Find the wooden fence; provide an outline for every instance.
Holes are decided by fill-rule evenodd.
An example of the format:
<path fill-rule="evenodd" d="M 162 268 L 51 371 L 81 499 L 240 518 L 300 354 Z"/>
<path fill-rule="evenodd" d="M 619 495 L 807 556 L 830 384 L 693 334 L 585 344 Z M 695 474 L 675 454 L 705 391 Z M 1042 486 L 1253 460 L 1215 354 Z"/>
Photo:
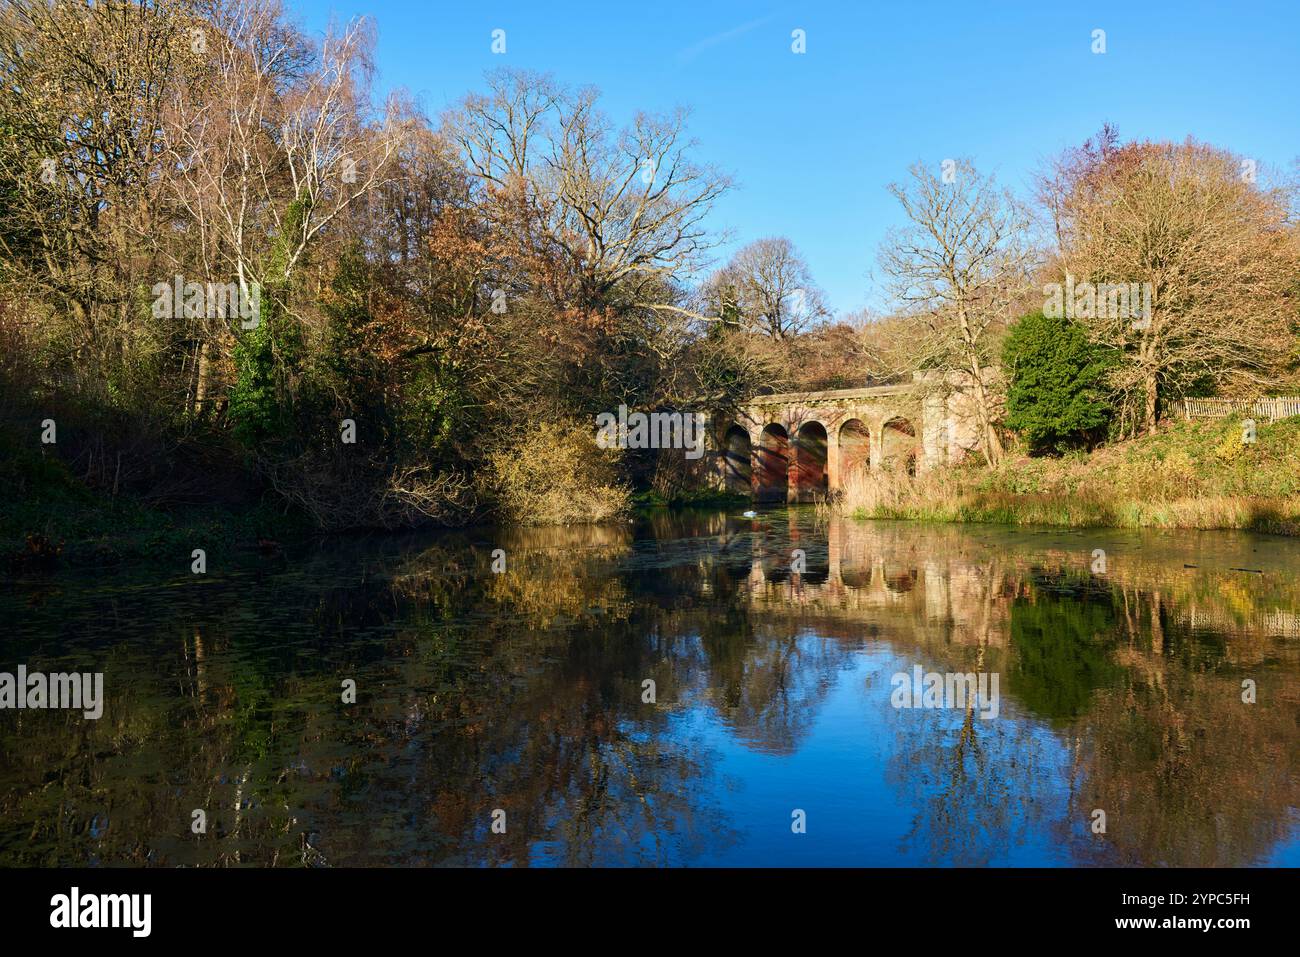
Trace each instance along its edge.
<path fill-rule="evenodd" d="M 1183 400 L 1183 417 L 1188 418 L 1221 418 L 1237 413 L 1272 422 L 1292 416 L 1300 415 L 1300 397 L 1267 397 L 1254 400 L 1219 398 L 1188 398 Z"/>

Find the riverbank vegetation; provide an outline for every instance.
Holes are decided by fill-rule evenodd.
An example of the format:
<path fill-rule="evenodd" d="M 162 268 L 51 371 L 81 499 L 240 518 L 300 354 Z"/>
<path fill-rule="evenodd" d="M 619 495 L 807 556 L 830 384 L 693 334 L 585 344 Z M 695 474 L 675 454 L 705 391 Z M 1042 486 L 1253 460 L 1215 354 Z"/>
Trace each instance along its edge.
<path fill-rule="evenodd" d="M 286 522 L 324 531 L 464 524 L 488 517 L 538 523 L 616 519 L 636 501 L 685 502 L 709 479 L 679 454 L 591 449 L 594 416 L 619 408 L 722 412 L 761 392 L 852 387 L 913 379 L 972 390 L 987 477 L 999 495 L 1032 496 L 1004 476 L 1009 456 L 1025 474 L 1075 474 L 1075 461 L 1025 465 L 1015 449 L 1052 456 L 1157 434 L 1182 396 L 1255 395 L 1297 385 L 1299 265 L 1294 186 L 1224 149 L 1196 143 L 1122 142 L 1111 128 L 1049 164 L 1028 201 L 965 161 L 912 167 L 910 180 L 889 187 L 905 216 L 879 252 L 894 304 L 889 314 L 833 315 L 800 252 L 783 236 L 757 237 L 721 263 L 717 205 L 735 183 L 689 135 L 686 111 L 607 117 L 597 92 L 524 71 L 494 71 L 432 118 L 401 94 L 375 93 L 374 25 L 362 19 L 310 37 L 275 0 L 9 0 L 0 13 L 0 439 L 22 501 L 0 504 L 0 539 L 46 554 L 103 528 L 181 527 L 206 509 L 257 516 L 255 538 Z M 1045 283 L 1145 287 L 1138 318 L 1072 299 L 1060 315 L 1043 316 Z M 927 482 L 977 481 L 963 471 Z"/>
<path fill-rule="evenodd" d="M 1235 416 L 1224 421 L 1172 422 L 1152 435 L 1055 457 L 1008 456 L 997 468 L 969 467 L 941 470 L 915 478 L 893 472 L 861 473 L 848 482 L 839 507 L 856 518 L 896 518 L 928 521 L 1136 528 L 1240 529 L 1300 536 L 1300 418 L 1256 425 L 1254 443 L 1242 443 L 1243 421 Z"/>
<path fill-rule="evenodd" d="M 116 2 L 14 0 L 0 8 L 0 427 L 9 447 L 49 462 L 25 473 L 30 503 L 48 498 L 30 486 L 59 475 L 105 501 L 178 514 L 196 505 L 292 512 L 322 530 L 467 523 L 492 514 L 524 521 L 588 521 L 623 512 L 627 488 L 666 494 L 680 484 L 653 455 L 602 456 L 600 462 L 547 460 L 545 439 L 572 453 L 596 414 L 619 408 L 680 409 L 727 403 L 783 379 L 772 350 L 755 344 L 735 316 L 719 320 L 695 289 L 722 234 L 703 225 L 731 176 L 701 159 L 683 113 L 638 114 L 622 125 L 602 112 L 597 92 L 527 72 L 496 72 L 433 118 L 400 95 L 374 95 L 373 25 L 357 20 L 318 38 L 303 33 L 275 0 Z M 780 270 L 797 277 L 807 268 L 786 243 Z M 24 534 L 31 518 L 10 509 L 4 523 Z"/>
<path fill-rule="evenodd" d="M 983 390 L 976 393 L 979 433 L 997 432 L 958 468 L 941 468 L 915 479 L 888 473 L 850 476 L 839 504 L 858 517 L 1117 527 L 1231 528 L 1300 534 L 1300 419 L 1269 423 L 1248 418 L 1180 421 L 1177 414 L 1187 397 L 1224 396 L 1249 401 L 1279 390 L 1296 390 L 1300 322 L 1300 235 L 1297 231 L 1295 182 L 1281 175 L 1265 186 L 1253 162 L 1199 143 L 1122 143 L 1108 126 L 1097 137 L 1055 159 L 1039 179 L 1038 205 L 1052 226 L 1027 282 L 1015 269 L 1027 265 L 1016 212 L 1021 201 L 960 166 L 971 188 L 945 193 L 929 172 L 917 170 L 913 188 L 896 190 L 913 225 L 904 244 L 907 256 L 886 252 L 901 289 L 926 307 L 897 321 L 900 331 L 914 331 L 908 345 L 879 353 L 903 364 L 940 370 L 977 386 L 996 359 L 999 408 L 992 413 Z"/>

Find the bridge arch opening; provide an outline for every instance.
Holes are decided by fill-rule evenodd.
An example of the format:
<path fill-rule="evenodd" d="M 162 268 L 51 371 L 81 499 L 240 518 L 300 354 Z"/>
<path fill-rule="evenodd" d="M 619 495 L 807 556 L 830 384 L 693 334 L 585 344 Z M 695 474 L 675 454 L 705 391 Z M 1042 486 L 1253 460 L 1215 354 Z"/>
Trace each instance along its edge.
<path fill-rule="evenodd" d="M 918 581 L 918 571 L 914 568 L 896 568 L 887 565 L 883 571 L 883 582 L 886 590 L 897 595 L 905 594 L 914 590 Z"/>
<path fill-rule="evenodd" d="M 908 419 L 901 417 L 893 417 L 884 424 L 881 437 L 881 462 L 883 467 L 912 476 L 916 476 L 918 455 L 917 434 L 915 427 Z"/>
<path fill-rule="evenodd" d="M 870 467 L 870 432 L 866 424 L 859 419 L 853 417 L 842 424 L 839 435 L 840 463 L 839 484 L 842 489 L 867 473 Z"/>
<path fill-rule="evenodd" d="M 725 434 L 723 443 L 724 461 L 724 485 L 728 492 L 748 494 L 752 489 L 752 477 L 751 442 L 748 432 L 739 425 L 733 424 Z"/>
<path fill-rule="evenodd" d="M 793 575 L 789 556 L 784 553 L 775 553 L 765 557 L 760 561 L 765 582 L 772 584 L 781 584 L 789 581 Z"/>
<path fill-rule="evenodd" d="M 758 501 L 786 502 L 789 476 L 789 435 L 782 426 L 774 423 L 766 426 L 761 433 L 757 457 L 758 476 L 755 486 L 755 496 Z"/>
<path fill-rule="evenodd" d="M 812 501 L 824 497 L 828 491 L 828 480 L 827 459 L 828 439 L 827 430 L 820 422 L 812 421 L 802 425 L 796 434 L 795 448 L 796 462 L 796 492 L 797 502 Z"/>
<path fill-rule="evenodd" d="M 870 564 L 850 563 L 841 566 L 841 582 L 846 588 L 864 590 L 870 587 L 872 575 L 872 570 Z"/>

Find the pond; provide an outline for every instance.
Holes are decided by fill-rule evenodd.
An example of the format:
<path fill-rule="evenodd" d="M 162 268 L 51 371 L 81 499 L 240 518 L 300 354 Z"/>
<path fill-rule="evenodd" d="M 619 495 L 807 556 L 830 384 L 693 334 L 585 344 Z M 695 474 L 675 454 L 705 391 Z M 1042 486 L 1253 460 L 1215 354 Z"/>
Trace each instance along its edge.
<path fill-rule="evenodd" d="M 0 711 L 0 865 L 404 865 L 1136 865 L 1300 865 L 1300 542 L 1234 533 L 931 526 L 829 518 L 808 508 L 775 508 L 748 520 L 736 512 L 657 513 L 624 525 L 546 529 L 495 529 L 331 540 L 190 571 L 190 560 L 23 578 L 0 587 L 0 671 L 103 673 L 103 717 L 56 709 Z M 980 678 L 983 697 L 958 695 L 965 675 Z"/>

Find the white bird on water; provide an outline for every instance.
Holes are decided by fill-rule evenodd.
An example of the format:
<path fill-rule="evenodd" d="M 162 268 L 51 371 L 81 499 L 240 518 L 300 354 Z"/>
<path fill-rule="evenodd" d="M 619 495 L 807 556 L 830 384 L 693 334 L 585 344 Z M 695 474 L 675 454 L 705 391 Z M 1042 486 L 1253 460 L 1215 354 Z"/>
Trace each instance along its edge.
<path fill-rule="evenodd" d="M 758 517 L 756 511 L 752 510 L 748 510 L 742 513 L 744 518 L 751 519 Z"/>

